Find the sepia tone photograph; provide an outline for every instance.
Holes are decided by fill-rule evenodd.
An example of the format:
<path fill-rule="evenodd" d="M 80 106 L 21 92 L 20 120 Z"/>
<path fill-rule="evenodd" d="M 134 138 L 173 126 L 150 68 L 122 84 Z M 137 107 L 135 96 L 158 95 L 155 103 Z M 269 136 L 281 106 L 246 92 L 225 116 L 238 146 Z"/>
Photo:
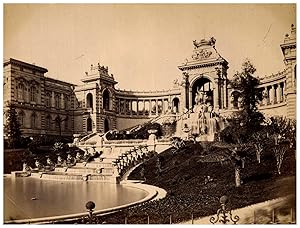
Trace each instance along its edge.
<path fill-rule="evenodd" d="M 226 3 L 204 4 L 149 4 L 95 4 L 65 4 L 3 3 L 3 224 L 207 224 L 296 224 L 296 3 L 282 4 L 232 4 Z"/>

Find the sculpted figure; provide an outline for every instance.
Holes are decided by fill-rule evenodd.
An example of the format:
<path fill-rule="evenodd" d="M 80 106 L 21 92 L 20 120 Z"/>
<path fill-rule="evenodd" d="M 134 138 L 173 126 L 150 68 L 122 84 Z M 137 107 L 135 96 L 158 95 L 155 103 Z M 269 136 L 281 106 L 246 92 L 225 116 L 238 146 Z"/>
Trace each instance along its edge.
<path fill-rule="evenodd" d="M 38 170 L 42 170 L 43 169 L 43 165 L 37 160 L 36 159 L 35 165 Z"/>
<path fill-rule="evenodd" d="M 81 161 L 83 158 L 83 156 L 79 153 L 81 152 L 77 152 L 76 157 L 75 157 L 77 162 Z"/>
<path fill-rule="evenodd" d="M 32 168 L 29 166 L 28 165 L 25 161 L 23 164 L 23 170 L 21 171 L 26 172 L 31 172 Z"/>
<path fill-rule="evenodd" d="M 59 154 L 57 158 L 57 162 L 56 166 L 65 166 L 65 162 Z"/>
<path fill-rule="evenodd" d="M 72 156 L 71 154 L 68 154 L 66 164 L 67 162 L 67 166 L 71 166 L 75 165 L 76 161 Z"/>

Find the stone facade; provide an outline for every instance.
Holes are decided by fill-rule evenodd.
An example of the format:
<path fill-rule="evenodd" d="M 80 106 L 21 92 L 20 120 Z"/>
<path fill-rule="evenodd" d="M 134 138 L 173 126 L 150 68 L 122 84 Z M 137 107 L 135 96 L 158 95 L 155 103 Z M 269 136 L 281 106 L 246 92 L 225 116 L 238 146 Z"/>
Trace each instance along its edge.
<path fill-rule="evenodd" d="M 239 91 L 231 88 L 227 75 L 228 63 L 218 52 L 216 48 L 216 40 L 212 38 L 208 40 L 193 41 L 194 48 L 191 57 L 186 58 L 185 62 L 178 67 L 182 72 L 182 81 L 175 81 L 172 89 L 160 91 L 137 91 L 119 90 L 115 88 L 116 82 L 113 75 L 109 73 L 108 68 L 100 65 L 91 65 L 90 69 L 82 78 L 82 85 L 75 85 L 43 76 L 47 69 L 13 59 L 8 60 L 4 62 L 4 110 L 10 104 L 16 108 L 22 127 L 23 135 L 29 136 L 38 134 L 63 135 L 70 136 L 74 134 L 88 134 L 94 132 L 103 133 L 112 129 L 126 129 L 145 122 L 162 115 L 170 113 L 180 115 L 187 110 L 191 110 L 195 104 L 195 97 L 198 91 L 207 96 L 207 102 L 217 111 L 226 116 L 240 108 Z M 281 47 L 286 68 L 276 74 L 260 78 L 260 87 L 264 92 L 264 99 L 261 103 L 259 109 L 267 115 L 277 115 L 295 119 L 296 115 L 296 29 L 292 24 L 291 34 L 286 36 Z M 61 120 L 61 133 L 55 120 L 58 116 Z"/>
<path fill-rule="evenodd" d="M 73 116 L 75 98 L 74 89 L 74 85 L 69 83 L 64 82 L 43 76 L 47 71 L 47 69 L 13 59 L 10 59 L 4 62 L 4 111 L 10 106 L 15 108 L 20 122 L 23 135 L 27 136 L 40 135 L 42 134 L 72 136 L 74 119 L 74 114 Z"/>

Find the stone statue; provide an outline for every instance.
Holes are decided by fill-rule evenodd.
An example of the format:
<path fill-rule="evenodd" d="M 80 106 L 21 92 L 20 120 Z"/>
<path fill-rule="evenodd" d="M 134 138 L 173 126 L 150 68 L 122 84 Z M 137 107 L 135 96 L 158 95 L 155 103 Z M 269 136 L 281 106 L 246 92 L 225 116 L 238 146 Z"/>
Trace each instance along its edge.
<path fill-rule="evenodd" d="M 49 159 L 48 157 L 46 162 L 48 166 L 54 166 L 54 164 L 50 158 Z"/>
<path fill-rule="evenodd" d="M 77 162 L 81 161 L 83 158 L 83 156 L 79 153 L 81 152 L 77 152 L 76 157 L 75 158 Z"/>
<path fill-rule="evenodd" d="M 37 170 L 42 170 L 43 169 L 43 165 L 37 160 L 36 159 L 35 164 Z"/>
<path fill-rule="evenodd" d="M 60 155 L 59 154 L 57 158 L 57 162 L 56 166 L 61 167 L 66 165 L 65 161 L 64 161 Z"/>
<path fill-rule="evenodd" d="M 28 172 L 32 173 L 31 172 L 32 168 L 29 166 L 28 165 L 25 161 L 23 164 L 23 170 L 22 171 L 27 173 Z"/>
<path fill-rule="evenodd" d="M 74 157 L 73 158 L 71 154 L 69 154 L 68 153 L 66 162 L 67 166 L 74 166 L 76 163 L 76 161 Z"/>

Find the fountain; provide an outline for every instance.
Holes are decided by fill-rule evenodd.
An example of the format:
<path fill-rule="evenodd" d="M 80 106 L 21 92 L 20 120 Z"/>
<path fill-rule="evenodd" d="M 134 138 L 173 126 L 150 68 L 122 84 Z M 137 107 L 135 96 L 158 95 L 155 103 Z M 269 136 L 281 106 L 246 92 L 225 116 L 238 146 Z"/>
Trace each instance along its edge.
<path fill-rule="evenodd" d="M 207 102 L 207 95 L 200 91 L 197 91 L 195 98 L 195 106 L 193 107 L 193 111 L 187 119 L 187 121 L 184 125 L 183 131 L 186 133 L 189 128 L 188 134 L 197 140 L 195 141 L 214 141 L 215 133 L 219 131 L 224 129 L 224 121 L 216 110 L 214 110 L 211 104 Z"/>

